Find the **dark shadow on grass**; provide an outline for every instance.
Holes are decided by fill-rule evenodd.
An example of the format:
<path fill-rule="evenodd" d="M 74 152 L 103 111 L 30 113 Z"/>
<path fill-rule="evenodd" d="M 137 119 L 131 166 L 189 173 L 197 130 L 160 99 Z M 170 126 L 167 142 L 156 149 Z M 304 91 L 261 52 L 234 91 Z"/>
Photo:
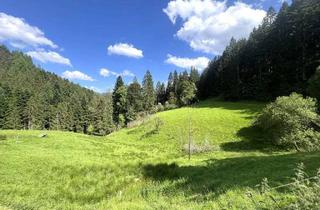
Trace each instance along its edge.
<path fill-rule="evenodd" d="M 290 182 L 294 174 L 294 170 L 299 162 L 304 162 L 308 172 L 311 176 L 316 173 L 316 169 L 320 166 L 320 152 L 317 153 L 298 153 L 283 155 L 260 156 L 256 156 L 229 158 L 220 160 L 212 159 L 207 160 L 205 165 L 201 166 L 180 166 L 175 163 L 170 164 L 164 163 L 143 165 L 142 170 L 143 176 L 147 179 L 162 182 L 166 180 L 177 181 L 167 187 L 169 192 L 182 191 L 187 194 L 194 195 L 205 195 L 212 191 L 217 196 L 223 193 L 227 190 L 242 187 L 254 187 L 261 182 L 262 179 L 266 177 L 270 182 L 270 186 L 276 186 Z"/>
<path fill-rule="evenodd" d="M 255 151 L 268 152 L 279 151 L 280 149 L 270 143 L 270 139 L 268 139 L 272 137 L 267 136 L 262 130 L 256 127 L 252 126 L 248 127 L 245 127 L 241 129 L 237 132 L 237 136 L 243 141 L 238 141 L 228 142 L 221 145 L 221 148 L 225 151 L 234 151 L 238 152 L 243 151 Z"/>
<path fill-rule="evenodd" d="M 256 114 L 260 112 L 265 106 L 265 103 L 253 101 L 238 101 L 236 102 L 219 100 L 215 99 L 207 99 L 209 100 L 202 101 L 197 104 L 194 105 L 193 108 L 221 108 L 229 110 L 233 110 L 238 111 L 242 113 L 249 114 Z"/>

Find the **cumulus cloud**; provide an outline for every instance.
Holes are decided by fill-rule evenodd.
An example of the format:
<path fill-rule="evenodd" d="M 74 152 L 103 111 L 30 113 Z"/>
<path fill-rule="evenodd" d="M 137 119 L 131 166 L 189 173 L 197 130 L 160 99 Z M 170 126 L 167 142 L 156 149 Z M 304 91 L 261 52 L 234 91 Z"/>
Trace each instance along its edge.
<path fill-rule="evenodd" d="M 119 73 L 112 71 L 109 70 L 105 68 L 101 68 L 100 71 L 100 75 L 104 77 L 116 76 L 129 77 L 134 77 L 135 75 L 129 70 L 124 70 L 123 72 Z"/>
<path fill-rule="evenodd" d="M 135 75 L 129 70 L 124 70 L 123 72 L 119 74 L 120 76 L 127 77 L 134 77 Z"/>
<path fill-rule="evenodd" d="M 53 51 L 46 51 L 42 49 L 41 50 L 35 51 L 30 51 L 26 53 L 26 54 L 39 61 L 43 63 L 47 63 L 48 62 L 61 64 L 69 66 L 73 66 L 72 65 L 69 59 L 62 56 L 58 53 Z"/>
<path fill-rule="evenodd" d="M 0 13 L 0 42 L 8 42 L 11 46 L 19 48 L 23 48 L 27 46 L 37 47 L 42 46 L 48 46 L 53 48 L 57 48 L 58 46 L 52 42 L 52 41 L 45 37 L 45 34 L 38 28 L 34 26 L 29 25 L 24 19 L 5 14 L 6 13 Z"/>
<path fill-rule="evenodd" d="M 212 54 L 221 54 L 229 42 L 232 37 L 239 39 L 248 37 L 248 36 L 254 27 L 259 25 L 266 14 L 264 10 L 252 8 L 253 6 L 240 2 L 236 2 L 228 8 L 227 5 L 227 1 L 205 0 L 173 0 L 168 3 L 167 7 L 163 10 L 167 15 L 173 24 L 175 24 L 177 19 L 180 17 L 182 21 L 182 27 L 177 31 L 176 36 L 180 39 L 186 41 L 195 50 Z"/>
<path fill-rule="evenodd" d="M 142 58 L 143 56 L 143 51 L 136 48 L 131 44 L 123 43 L 118 43 L 114 45 L 110 45 L 108 48 L 108 54 L 110 55 L 114 54 L 117 55 L 121 55 L 129 57 L 138 58 Z"/>
<path fill-rule="evenodd" d="M 117 73 L 109 70 L 105 68 L 101 68 L 100 71 L 100 75 L 104 77 L 114 76 L 119 75 Z"/>
<path fill-rule="evenodd" d="M 199 70 L 202 70 L 207 67 L 208 64 L 210 60 L 206 57 L 189 58 L 185 58 L 173 56 L 169 54 L 170 55 L 167 55 L 166 63 L 174 65 L 181 68 L 185 68 L 187 69 L 193 67 L 194 67 Z"/>
<path fill-rule="evenodd" d="M 95 80 L 91 77 L 80 71 L 74 70 L 76 71 L 67 71 L 63 72 L 62 77 L 67 79 L 74 80 L 82 80 L 89 81 L 93 81 Z"/>

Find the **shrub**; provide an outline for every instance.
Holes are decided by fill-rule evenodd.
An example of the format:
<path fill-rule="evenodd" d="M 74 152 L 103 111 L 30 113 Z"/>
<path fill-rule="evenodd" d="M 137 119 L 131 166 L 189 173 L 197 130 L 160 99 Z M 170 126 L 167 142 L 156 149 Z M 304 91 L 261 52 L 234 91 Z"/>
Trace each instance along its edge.
<path fill-rule="evenodd" d="M 264 178 L 261 183 L 257 185 L 258 191 L 252 190 L 248 195 L 254 203 L 256 209 L 275 209 L 277 207 L 276 209 L 297 210 L 301 209 L 306 210 L 320 209 L 320 198 L 319 194 L 320 190 L 320 168 L 316 175 L 311 177 L 305 172 L 305 168 L 303 163 L 300 163 L 295 170 L 295 175 L 293 179 L 293 182 L 278 186 L 272 187 L 269 186 L 268 178 Z M 274 196 L 273 192 L 280 189 L 284 189 L 291 192 L 292 197 L 290 203 L 282 202 L 281 198 Z M 257 191 L 261 196 L 257 197 Z M 259 198 L 258 202 L 253 198 Z M 251 196 L 254 195 L 254 197 Z"/>
<path fill-rule="evenodd" d="M 164 110 L 169 110 L 177 108 L 177 105 L 175 104 L 171 104 L 168 102 L 166 102 L 164 108 Z"/>
<path fill-rule="evenodd" d="M 287 148 L 295 148 L 298 150 L 305 150 L 309 151 L 319 149 L 320 143 L 320 135 L 318 131 L 319 127 L 319 118 L 316 112 L 316 100 L 311 98 L 303 98 L 303 96 L 293 92 L 290 96 L 278 97 L 275 102 L 269 104 L 262 112 L 255 122 L 254 125 L 262 129 L 262 131 L 272 138 L 267 138 L 274 144 L 283 146 Z"/>
<path fill-rule="evenodd" d="M 305 171 L 305 170 L 303 163 L 299 164 L 296 170 L 294 181 L 293 189 L 292 189 L 296 199 L 287 209 L 292 209 L 296 210 L 301 209 L 307 210 L 316 209 L 320 209 L 320 195 L 319 197 L 320 189 L 320 168 L 318 171 L 316 176 L 312 177 L 308 177 Z"/>
<path fill-rule="evenodd" d="M 157 111 L 158 112 L 164 111 L 164 106 L 160 103 L 158 103 L 157 107 L 156 105 Z"/>

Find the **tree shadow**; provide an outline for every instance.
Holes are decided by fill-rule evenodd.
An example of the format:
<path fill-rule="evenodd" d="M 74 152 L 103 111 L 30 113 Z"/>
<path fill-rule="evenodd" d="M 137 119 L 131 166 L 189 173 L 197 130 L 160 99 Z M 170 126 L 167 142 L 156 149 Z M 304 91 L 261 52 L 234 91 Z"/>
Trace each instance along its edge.
<path fill-rule="evenodd" d="M 315 174 L 318 167 L 320 167 L 320 152 L 316 153 L 298 153 L 282 155 L 260 156 L 254 156 L 230 158 L 222 159 L 223 160 L 211 159 L 207 160 L 204 165 L 198 166 L 180 166 L 175 163 L 168 164 L 164 163 L 143 165 L 142 172 L 144 178 L 160 182 L 167 181 L 172 181 L 172 184 L 166 186 L 170 192 L 182 191 L 186 194 L 193 195 L 202 195 L 204 196 L 213 191 L 215 197 L 230 189 L 249 187 L 254 187 L 261 182 L 262 179 L 266 177 L 270 182 L 270 186 L 276 186 L 290 182 L 294 174 L 294 170 L 299 162 L 304 162 L 308 170 L 309 174 Z"/>
<path fill-rule="evenodd" d="M 256 114 L 260 112 L 265 106 L 266 104 L 262 102 L 244 101 L 235 101 L 237 102 L 219 100 L 215 99 L 207 99 L 209 100 L 202 101 L 199 103 L 191 107 L 196 108 L 222 108 L 224 109 L 238 111 L 245 114 Z"/>
<path fill-rule="evenodd" d="M 269 152 L 280 151 L 281 148 L 275 146 L 270 143 L 270 139 L 271 137 L 267 135 L 260 129 L 254 126 L 248 126 L 250 127 L 245 127 L 240 129 L 236 135 L 243 141 L 234 141 L 221 144 L 220 147 L 225 151 L 233 151 L 237 152 L 244 151 L 254 151 Z"/>

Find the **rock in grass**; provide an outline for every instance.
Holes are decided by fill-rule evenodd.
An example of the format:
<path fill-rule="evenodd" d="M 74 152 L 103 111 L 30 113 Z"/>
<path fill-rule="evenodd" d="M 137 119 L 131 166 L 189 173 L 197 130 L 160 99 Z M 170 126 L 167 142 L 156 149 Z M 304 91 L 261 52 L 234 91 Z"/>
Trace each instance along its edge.
<path fill-rule="evenodd" d="M 39 138 L 45 138 L 49 135 L 45 134 L 41 134 L 40 133 Z"/>
<path fill-rule="evenodd" d="M 7 136 L 5 135 L 0 135 L 0 140 L 6 140 L 7 138 Z"/>

